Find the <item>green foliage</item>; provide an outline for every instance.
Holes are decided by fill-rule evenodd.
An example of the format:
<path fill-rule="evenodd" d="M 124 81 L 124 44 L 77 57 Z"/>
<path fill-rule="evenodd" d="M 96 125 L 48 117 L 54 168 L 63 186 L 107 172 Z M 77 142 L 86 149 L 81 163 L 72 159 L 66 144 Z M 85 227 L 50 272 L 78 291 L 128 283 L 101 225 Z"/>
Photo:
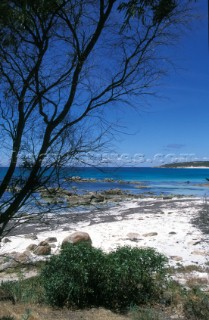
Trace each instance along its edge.
<path fill-rule="evenodd" d="M 0 318 L 0 320 L 15 320 L 14 317 L 8 316 L 4 316 Z"/>
<path fill-rule="evenodd" d="M 154 24 L 159 24 L 164 20 L 168 19 L 174 10 L 177 6 L 177 4 L 175 0 L 148 0 L 144 1 L 138 0 L 130 0 L 127 2 L 123 2 L 118 6 L 118 10 L 120 11 L 124 11 L 125 13 L 125 25 L 123 26 L 130 26 L 130 20 L 133 18 L 141 19 L 143 24 L 147 24 L 148 16 L 152 18 L 151 19 L 150 23 L 156 25 Z"/>
<path fill-rule="evenodd" d="M 53 256 L 50 261 L 45 267 L 42 272 L 42 276 L 44 288 L 45 288 L 47 301 L 52 305 L 62 306 L 66 304 L 69 305 L 75 305 L 79 307 L 83 307 L 94 304 L 98 304 L 100 300 L 100 290 L 99 286 L 104 282 L 105 267 L 105 255 L 101 250 L 93 248 L 85 244 L 81 244 L 74 246 L 69 244 L 65 246 L 59 256 Z"/>
<path fill-rule="evenodd" d="M 103 299 L 106 307 L 119 308 L 130 306 L 130 304 L 137 304 L 146 302 L 155 297 L 159 296 L 161 283 L 165 275 L 165 266 L 166 258 L 162 255 L 158 253 L 153 249 L 142 249 L 138 248 L 122 247 L 113 252 L 108 255 L 108 261 L 106 275 L 107 278 L 103 290 Z"/>
<path fill-rule="evenodd" d="M 44 267 L 41 275 L 46 294 L 46 299 L 51 305 L 62 306 L 66 305 L 70 306 L 85 307 L 94 305 L 97 306 L 102 306 L 114 309 L 126 308 L 133 304 L 138 304 L 159 297 L 161 284 L 165 275 L 165 267 L 166 258 L 152 249 L 141 249 L 126 247 L 118 249 L 110 254 L 105 254 L 100 250 L 83 244 L 75 246 L 71 245 L 65 246 L 60 255 L 52 257 L 50 261 Z"/>
<path fill-rule="evenodd" d="M 193 288 L 190 292 L 189 290 L 186 300 L 184 304 L 184 313 L 186 317 L 186 319 L 195 320 L 208 320 L 209 318 L 209 298 L 207 294 L 206 294 L 198 288 Z"/>

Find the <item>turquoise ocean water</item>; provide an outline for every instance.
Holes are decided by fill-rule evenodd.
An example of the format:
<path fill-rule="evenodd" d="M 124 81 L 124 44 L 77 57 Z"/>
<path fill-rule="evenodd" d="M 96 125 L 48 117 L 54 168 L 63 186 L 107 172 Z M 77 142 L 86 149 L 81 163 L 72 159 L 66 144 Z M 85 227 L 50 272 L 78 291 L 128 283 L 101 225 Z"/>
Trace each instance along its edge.
<path fill-rule="evenodd" d="M 117 182 L 113 183 L 106 183 L 102 182 L 93 184 L 94 183 L 79 183 L 80 188 L 99 189 L 106 189 L 114 187 L 124 189 L 134 193 L 146 193 L 150 192 L 158 195 L 162 193 L 165 194 L 178 194 L 200 196 L 209 196 L 209 182 L 205 179 L 209 177 L 209 169 L 173 169 L 169 168 L 131 167 L 122 167 L 120 168 L 77 168 L 73 174 L 85 178 L 92 178 L 99 179 L 112 178 L 115 180 L 124 180 L 123 184 Z M 134 182 L 143 183 L 141 184 L 147 188 L 141 188 L 136 184 Z"/>
<path fill-rule="evenodd" d="M 198 196 L 209 196 L 209 185 L 208 187 L 206 178 L 209 178 L 209 169 L 176 169 L 164 168 L 126 167 L 116 168 L 110 167 L 97 168 L 89 167 L 91 168 L 84 167 L 86 168 L 63 168 L 63 177 L 78 176 L 85 178 L 93 178 L 98 180 L 95 182 L 87 182 L 71 183 L 67 182 L 63 178 L 63 186 L 67 188 L 77 188 L 78 192 L 84 192 L 88 190 L 93 191 L 99 191 L 112 188 L 119 188 L 134 193 L 153 193 L 158 195 L 161 194 L 178 194 Z M 7 169 L 2 167 L 0 169 L 0 179 L 1 181 Z M 111 178 L 115 180 L 111 182 L 104 182 L 104 178 Z M 139 183 L 143 185 L 141 189 Z"/>

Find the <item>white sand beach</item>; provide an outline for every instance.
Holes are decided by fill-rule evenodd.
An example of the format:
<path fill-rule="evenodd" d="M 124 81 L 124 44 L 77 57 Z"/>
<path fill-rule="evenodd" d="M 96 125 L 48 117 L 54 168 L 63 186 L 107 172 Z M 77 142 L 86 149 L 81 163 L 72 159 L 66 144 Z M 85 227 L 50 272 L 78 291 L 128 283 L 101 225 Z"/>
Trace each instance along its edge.
<path fill-rule="evenodd" d="M 24 252 L 30 244 L 37 244 L 49 237 L 56 237 L 57 241 L 52 249 L 52 254 L 57 254 L 60 250 L 63 239 L 75 231 L 86 231 L 91 237 L 93 246 L 108 252 L 124 245 L 142 247 L 151 247 L 166 255 L 169 260 L 169 264 L 173 266 L 180 265 L 184 266 L 194 264 L 201 266 L 206 265 L 209 260 L 209 254 L 208 235 L 204 235 L 198 227 L 191 222 L 197 216 L 203 205 L 203 199 L 197 198 L 176 198 L 170 199 L 146 198 L 123 202 L 116 206 L 110 209 L 104 209 L 101 214 L 99 209 L 91 213 L 91 217 L 86 213 L 85 220 L 79 221 L 79 213 L 76 221 L 71 221 L 69 214 L 68 221 L 59 221 L 59 216 L 56 218 L 58 221 L 56 228 L 49 227 L 49 230 L 39 231 L 37 227 L 35 233 L 38 239 L 34 240 L 30 239 L 24 234 L 7 237 L 10 242 L 3 243 L 0 250 L 0 254 L 5 254 L 13 252 Z M 34 257 L 34 259 L 40 259 L 40 257 Z"/>

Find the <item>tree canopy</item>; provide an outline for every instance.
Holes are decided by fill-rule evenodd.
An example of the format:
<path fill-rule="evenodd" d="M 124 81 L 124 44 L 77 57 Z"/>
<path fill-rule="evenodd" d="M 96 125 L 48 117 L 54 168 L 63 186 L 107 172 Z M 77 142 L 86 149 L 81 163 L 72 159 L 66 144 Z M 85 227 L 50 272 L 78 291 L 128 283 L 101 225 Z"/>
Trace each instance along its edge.
<path fill-rule="evenodd" d="M 26 210 L 26 206 L 33 195 L 33 202 L 40 204 L 36 197 L 40 187 L 48 187 L 52 184 L 59 186 L 59 171 L 62 166 L 68 164 L 82 153 L 95 150 L 103 144 L 102 138 L 107 129 L 102 112 L 104 108 L 110 108 L 117 103 L 126 103 L 131 96 L 141 96 L 150 93 L 150 89 L 165 71 L 164 61 L 162 57 L 162 48 L 170 43 L 180 27 L 186 23 L 189 17 L 188 0 L 131 0 L 127 1 L 115 0 L 1 0 L 0 5 L 0 130 L 1 155 L 6 152 L 8 160 L 7 172 L 0 183 L 0 237 L 8 231 L 8 224 Z M 19 169 L 17 178 L 17 166 Z"/>

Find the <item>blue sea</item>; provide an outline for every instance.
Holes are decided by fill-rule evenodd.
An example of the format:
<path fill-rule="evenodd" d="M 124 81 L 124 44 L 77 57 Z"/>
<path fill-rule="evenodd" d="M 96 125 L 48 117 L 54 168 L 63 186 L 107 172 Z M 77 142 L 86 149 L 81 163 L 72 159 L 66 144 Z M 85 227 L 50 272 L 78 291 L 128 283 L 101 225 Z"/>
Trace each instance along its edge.
<path fill-rule="evenodd" d="M 63 179 L 63 186 L 70 189 L 73 188 L 78 190 L 78 192 L 95 191 L 100 191 L 112 188 L 118 188 L 133 193 L 142 194 L 152 194 L 157 195 L 164 194 L 201 196 L 209 196 L 209 182 L 205 179 L 209 177 L 209 169 L 198 169 L 190 168 L 186 169 L 180 168 L 177 169 L 165 168 L 135 167 L 103 167 L 96 168 L 92 167 L 68 168 L 67 167 L 63 169 L 63 177 L 67 178 L 73 176 L 79 176 L 82 178 L 90 179 L 91 178 L 96 179 L 96 182 L 74 182 L 70 183 Z M 0 179 L 1 181 L 6 171 L 6 168 L 0 167 Z M 107 178 L 115 180 L 110 182 L 104 182 Z"/>

